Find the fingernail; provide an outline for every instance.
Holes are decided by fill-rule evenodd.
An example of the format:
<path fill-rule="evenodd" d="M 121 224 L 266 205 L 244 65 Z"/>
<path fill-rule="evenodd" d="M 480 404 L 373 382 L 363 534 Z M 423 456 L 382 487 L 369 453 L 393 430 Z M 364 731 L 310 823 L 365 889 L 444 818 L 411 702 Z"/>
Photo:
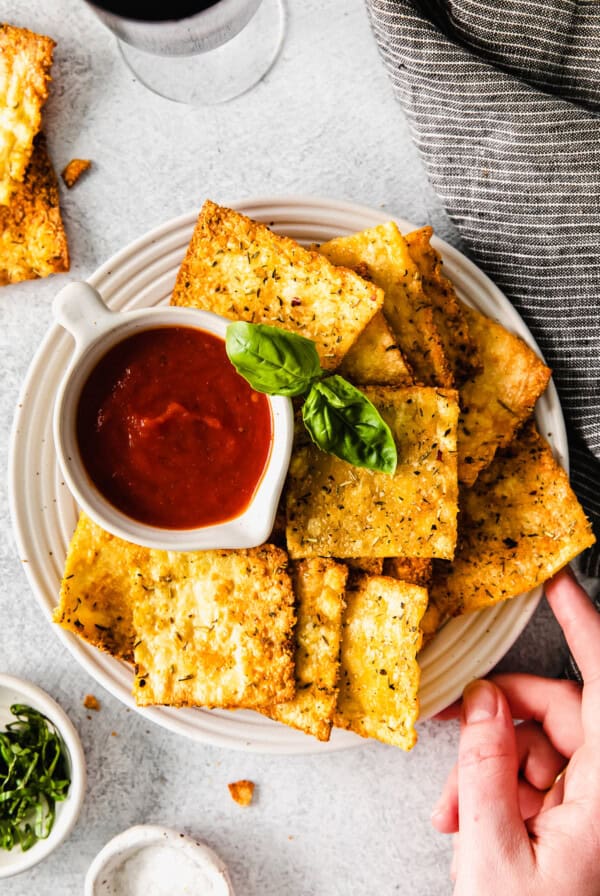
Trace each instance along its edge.
<path fill-rule="evenodd" d="M 483 680 L 479 680 L 471 683 L 466 687 L 463 696 L 463 713 L 465 722 L 469 724 L 490 720 L 495 717 L 498 711 L 498 698 L 496 688 L 489 682 Z"/>

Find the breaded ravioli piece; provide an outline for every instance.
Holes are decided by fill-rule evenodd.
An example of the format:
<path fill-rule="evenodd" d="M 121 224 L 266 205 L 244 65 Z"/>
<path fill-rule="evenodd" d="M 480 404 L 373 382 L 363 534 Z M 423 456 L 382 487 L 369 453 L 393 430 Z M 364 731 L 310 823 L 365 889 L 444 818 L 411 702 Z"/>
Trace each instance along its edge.
<path fill-rule="evenodd" d="M 441 620 L 494 605 L 528 591 L 543 583 L 595 541 L 590 524 L 570 485 L 568 475 L 556 461 L 548 444 L 538 433 L 533 423 L 528 423 L 507 449 L 498 453 L 489 467 L 482 471 L 473 486 L 460 490 L 460 508 L 459 539 L 454 561 L 434 563 L 434 573 L 430 588 L 431 602 L 438 608 Z"/>
<path fill-rule="evenodd" d="M 277 234 L 263 224 L 254 221 L 240 213 L 207 200 L 202 207 L 186 254 L 178 273 L 171 301 L 174 305 L 197 307 L 220 314 L 230 319 L 278 326 L 314 340 L 323 370 L 336 368 L 355 341 L 383 304 L 383 294 L 375 285 L 366 281 L 352 271 L 335 266 L 318 253 L 305 248 L 294 240 Z"/>
<path fill-rule="evenodd" d="M 479 370 L 480 366 L 476 343 L 471 336 L 465 311 L 457 296 L 451 280 L 444 273 L 442 256 L 431 243 L 434 229 L 430 226 L 425 226 L 404 235 L 411 257 L 419 269 L 423 290 L 432 305 L 434 318 L 454 379 L 454 385 L 458 386 Z"/>
<path fill-rule="evenodd" d="M 131 571 L 148 552 L 144 549 L 109 534 L 82 512 L 69 544 L 60 590 L 59 603 L 53 612 L 53 621 L 65 629 L 74 633 L 96 647 L 123 660 L 132 660 L 135 637 L 133 622 L 134 591 Z"/>
<path fill-rule="evenodd" d="M 322 741 L 329 740 L 333 717 L 337 703 L 342 623 L 342 615 L 345 604 L 344 597 L 348 571 L 346 566 L 323 557 L 293 563 L 291 571 L 296 603 L 297 622 L 295 632 L 295 674 L 296 694 L 292 700 L 274 705 L 263 711 L 269 717 L 310 734 Z"/>
<path fill-rule="evenodd" d="M 546 389 L 552 372 L 522 338 L 512 333 L 499 323 L 464 304 L 464 310 L 469 326 L 469 332 L 476 343 L 482 369 L 463 384 L 459 389 L 461 410 L 458 432 L 458 476 L 461 483 L 471 485 L 483 469 L 489 465 L 498 449 L 510 444 L 519 427 L 530 417 L 538 399 Z"/>
<path fill-rule="evenodd" d="M 136 640 L 134 651 L 136 670 L 133 692 L 138 705 L 196 706 L 230 708 L 258 708 L 293 698 L 295 691 L 294 679 L 293 634 L 295 621 L 293 592 L 284 551 L 270 544 L 252 549 L 186 552 L 150 551 L 147 559 L 133 571 L 138 589 L 133 615 Z"/>
<path fill-rule="evenodd" d="M 345 356 L 338 372 L 357 386 L 372 385 L 406 386 L 414 384 L 414 377 L 399 348 L 396 340 L 382 312 L 378 312 L 369 323 Z"/>
<path fill-rule="evenodd" d="M 346 607 L 343 623 L 340 688 L 334 726 L 352 730 L 363 737 L 370 737 L 409 750 L 415 745 L 417 736 L 414 726 L 419 714 L 418 692 L 420 680 L 420 670 L 417 659 L 422 640 L 420 623 L 427 605 L 427 590 L 384 576 L 365 576 L 346 591 Z"/>
<path fill-rule="evenodd" d="M 425 387 L 390 388 L 370 387 L 363 390 L 390 428 L 396 442 L 398 457 L 396 472 L 392 475 L 357 467 L 317 448 L 299 428 L 296 435 L 286 489 L 286 534 L 288 551 L 293 558 L 316 556 L 347 557 L 452 557 L 455 549 L 457 506 L 456 434 L 458 414 L 457 392 Z"/>
<path fill-rule="evenodd" d="M 359 271 L 385 292 L 383 311 L 402 354 L 413 373 L 416 382 L 431 386 L 452 387 L 453 379 L 434 318 L 432 305 L 423 290 L 419 269 L 411 257 L 407 244 L 395 222 L 391 221 L 349 236 L 336 238 L 319 246 L 319 251 L 334 264 L 346 266 Z"/>
<path fill-rule="evenodd" d="M 23 181 L 33 148 L 33 141 L 41 126 L 41 110 L 48 96 L 55 41 L 50 37 L 0 22 L 0 206 L 9 204 L 16 186 Z"/>
<path fill-rule="evenodd" d="M 54 274 L 68 271 L 70 266 L 68 246 L 60 209 L 57 179 L 46 146 L 45 136 L 41 132 L 35 139 L 34 150 L 23 182 L 17 185 L 9 206 L 0 205 L 0 285 L 45 277 Z"/>

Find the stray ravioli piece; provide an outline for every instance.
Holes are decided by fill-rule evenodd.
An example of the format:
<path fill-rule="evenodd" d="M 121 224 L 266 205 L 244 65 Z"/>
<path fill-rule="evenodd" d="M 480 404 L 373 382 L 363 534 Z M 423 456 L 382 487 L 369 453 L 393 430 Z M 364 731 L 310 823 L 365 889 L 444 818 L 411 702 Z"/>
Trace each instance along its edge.
<path fill-rule="evenodd" d="M 231 209 L 218 206 L 207 199 L 201 210 L 185 257 L 178 273 L 171 301 L 175 305 L 198 307 L 220 314 L 230 319 L 278 326 L 314 340 L 323 370 L 336 368 L 359 335 L 383 304 L 383 295 L 380 289 L 364 280 L 352 271 L 336 267 L 316 252 L 308 250 L 292 239 L 276 234 L 267 227 Z"/>
<path fill-rule="evenodd" d="M 125 660 L 132 660 L 135 635 L 133 624 L 133 593 L 131 570 L 145 554 L 146 550 L 107 533 L 85 514 L 81 513 L 69 545 L 60 591 L 59 605 L 53 611 L 53 621 L 109 654 Z"/>
<path fill-rule="evenodd" d="M 595 541 L 590 524 L 571 488 L 567 474 L 557 463 L 549 446 L 530 422 L 509 447 L 498 453 L 491 465 L 481 473 L 472 488 L 461 488 L 459 538 L 455 559 L 451 562 L 435 563 L 429 597 L 440 612 L 440 620 L 488 607 L 528 591 L 543 583 Z"/>
<path fill-rule="evenodd" d="M 247 550 L 180 552 L 150 551 L 147 560 L 133 572 L 139 591 L 133 615 L 136 638 L 134 653 L 136 672 L 133 691 L 138 706 L 154 704 L 232 708 L 257 708 L 293 698 L 294 692 L 293 630 L 295 622 L 292 585 L 287 570 L 287 554 L 271 544 Z"/>
<path fill-rule="evenodd" d="M 519 428 L 530 416 L 537 400 L 547 387 L 552 372 L 527 344 L 495 321 L 465 305 L 464 310 L 468 321 L 470 334 L 477 344 L 482 370 L 462 385 L 459 391 L 461 412 L 458 433 L 458 480 L 466 485 L 473 484 L 480 472 L 489 465 L 498 449 L 508 445 Z"/>
<path fill-rule="evenodd" d="M 370 577 L 366 576 L 346 592 L 347 607 L 344 616 L 342 642 L 340 687 L 334 724 L 338 727 L 349 729 L 364 737 L 370 737 L 409 750 L 415 745 L 417 736 L 414 726 L 419 714 L 418 692 L 420 680 L 420 669 L 416 659 L 422 640 L 420 622 L 427 605 L 427 593 L 425 589 L 384 576 Z"/>
<path fill-rule="evenodd" d="M 348 571 L 345 566 L 330 560 L 318 558 L 292 564 L 292 578 L 296 600 L 297 623 L 296 628 L 295 674 L 296 694 L 292 701 L 276 704 L 263 712 L 271 718 L 312 735 L 323 742 L 329 740 L 333 716 L 337 702 L 342 618 L 345 605 L 344 596 Z"/>
<path fill-rule="evenodd" d="M 70 266 L 67 240 L 60 212 L 58 185 L 52 164 L 47 152 L 44 135 L 40 133 L 36 138 L 32 157 L 23 182 L 17 186 L 9 206 L 0 206 L 0 285 L 45 277 L 54 274 L 68 271 Z"/>
<path fill-rule="evenodd" d="M 425 226 L 404 236 L 411 256 L 417 266 L 421 275 L 423 291 L 432 304 L 434 318 L 454 379 L 454 384 L 459 385 L 479 370 L 480 364 L 476 345 L 470 334 L 468 323 L 464 309 L 457 297 L 452 283 L 444 273 L 442 257 L 431 244 L 434 229 L 430 226 Z"/>
<path fill-rule="evenodd" d="M 23 180 L 32 153 L 33 141 L 41 126 L 41 110 L 48 96 L 51 68 L 55 41 L 49 37 L 0 22 L 0 205 L 8 205 L 15 188 Z"/>
<path fill-rule="evenodd" d="M 422 387 L 397 388 L 371 387 L 363 390 L 390 428 L 397 445 L 398 465 L 393 475 L 356 467 L 332 455 L 322 452 L 300 432 L 296 436 L 288 477 L 286 538 L 290 557 L 297 558 L 315 556 L 375 558 L 395 556 L 452 558 L 455 548 L 457 507 L 456 455 L 457 395 L 454 391 Z"/>
<path fill-rule="evenodd" d="M 344 358 L 338 372 L 356 385 L 376 385 L 405 386 L 414 384 L 414 378 L 398 346 L 395 338 L 382 312 L 378 312 L 359 336 Z"/>
<path fill-rule="evenodd" d="M 410 255 L 407 243 L 394 222 L 391 221 L 350 236 L 336 238 L 319 246 L 319 251 L 334 264 L 346 266 L 359 271 L 384 291 L 384 313 L 403 356 L 410 366 L 416 381 L 431 386 L 452 387 L 453 379 L 434 318 L 432 305 L 423 291 L 420 272 Z"/>

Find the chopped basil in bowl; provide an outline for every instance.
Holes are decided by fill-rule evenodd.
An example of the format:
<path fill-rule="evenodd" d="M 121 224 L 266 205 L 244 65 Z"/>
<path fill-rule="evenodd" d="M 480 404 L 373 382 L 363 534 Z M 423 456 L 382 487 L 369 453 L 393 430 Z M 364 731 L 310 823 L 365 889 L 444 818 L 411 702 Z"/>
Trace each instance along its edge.
<path fill-rule="evenodd" d="M 76 822 L 83 800 L 85 788 L 85 760 L 77 732 L 63 709 L 41 689 L 31 683 L 12 676 L 0 674 L 0 878 L 11 876 L 32 867 L 44 858 L 67 837 Z"/>

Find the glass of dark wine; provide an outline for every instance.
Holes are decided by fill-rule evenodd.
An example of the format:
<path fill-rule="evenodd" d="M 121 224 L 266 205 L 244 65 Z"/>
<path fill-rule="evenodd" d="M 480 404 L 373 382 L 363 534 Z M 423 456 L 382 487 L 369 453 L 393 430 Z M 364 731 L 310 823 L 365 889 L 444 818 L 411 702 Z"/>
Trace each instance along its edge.
<path fill-rule="evenodd" d="M 121 55 L 136 78 L 154 92 L 166 98 L 194 106 L 221 103 L 241 95 L 259 82 L 274 64 L 282 45 L 285 27 L 283 0 L 156 0 L 155 4 L 144 0 L 83 0 L 86 4 L 115 35 Z"/>

